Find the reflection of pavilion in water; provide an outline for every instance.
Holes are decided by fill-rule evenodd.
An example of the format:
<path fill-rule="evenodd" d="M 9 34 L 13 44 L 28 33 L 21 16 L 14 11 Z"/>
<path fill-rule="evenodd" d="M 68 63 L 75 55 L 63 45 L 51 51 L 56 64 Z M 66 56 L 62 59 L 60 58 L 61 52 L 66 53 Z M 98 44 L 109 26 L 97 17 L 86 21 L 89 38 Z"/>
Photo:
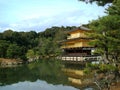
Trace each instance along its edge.
<path fill-rule="evenodd" d="M 67 40 L 62 41 L 61 43 L 62 45 L 61 47 L 64 51 L 64 55 L 60 58 L 64 61 L 74 62 L 78 62 L 76 63 L 83 61 L 81 62 L 86 61 L 91 61 L 89 62 L 99 60 L 101 59 L 101 57 L 96 55 L 92 55 L 93 50 L 94 52 L 94 47 L 88 44 L 92 39 L 87 36 L 88 35 L 86 34 L 91 32 L 91 30 L 82 26 L 80 26 L 80 27 L 73 30 L 69 32 L 68 31 L 68 35 Z"/>
<path fill-rule="evenodd" d="M 77 69 L 63 68 L 62 70 L 65 74 L 66 75 L 68 76 L 68 80 L 71 86 L 72 85 L 73 86 L 81 89 L 87 87 L 88 89 L 88 85 L 90 87 L 92 87 L 96 88 L 95 84 L 93 82 L 93 74 L 92 73 L 88 75 L 86 74 L 84 74 L 83 70 Z"/>

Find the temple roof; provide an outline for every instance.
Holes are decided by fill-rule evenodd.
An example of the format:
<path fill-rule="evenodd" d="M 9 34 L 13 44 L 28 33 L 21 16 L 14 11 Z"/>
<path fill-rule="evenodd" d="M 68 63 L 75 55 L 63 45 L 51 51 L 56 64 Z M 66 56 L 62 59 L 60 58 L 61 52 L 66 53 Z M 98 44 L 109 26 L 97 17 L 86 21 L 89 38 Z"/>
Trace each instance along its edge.
<path fill-rule="evenodd" d="M 85 30 L 89 31 L 90 29 L 83 26 L 80 26 L 79 29 L 84 30 Z"/>
<path fill-rule="evenodd" d="M 62 43 L 74 41 L 83 40 L 91 40 L 93 38 L 88 38 L 84 37 L 86 38 L 82 37 L 78 37 L 78 38 L 69 39 L 61 41 Z"/>
<path fill-rule="evenodd" d="M 80 30 L 87 31 L 88 31 L 92 30 L 83 26 L 81 26 L 79 27 L 74 29 L 68 32 L 69 33 Z"/>

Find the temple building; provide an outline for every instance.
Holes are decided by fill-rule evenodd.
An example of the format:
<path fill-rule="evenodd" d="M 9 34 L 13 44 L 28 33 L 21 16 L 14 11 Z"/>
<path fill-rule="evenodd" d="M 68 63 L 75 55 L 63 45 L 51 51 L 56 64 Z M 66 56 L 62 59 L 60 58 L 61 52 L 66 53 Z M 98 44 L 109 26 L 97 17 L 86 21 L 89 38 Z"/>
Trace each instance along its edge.
<path fill-rule="evenodd" d="M 95 48 L 88 43 L 92 42 L 90 41 L 93 40 L 92 38 L 88 37 L 88 32 L 89 34 L 92 30 L 89 29 L 85 27 L 81 26 L 73 30 L 69 31 L 67 35 L 68 35 L 66 40 L 63 40 L 61 43 L 61 47 L 63 50 L 63 54 L 61 58 L 61 60 L 66 61 L 73 62 L 77 62 L 77 64 L 80 60 L 80 62 L 83 61 L 81 62 L 86 61 L 84 62 L 88 61 L 86 62 L 100 61 L 102 59 L 100 55 L 94 55 L 93 53 Z"/>
<path fill-rule="evenodd" d="M 91 55 L 92 51 L 94 48 L 94 47 L 89 45 L 89 43 L 91 40 L 92 39 L 87 36 L 87 33 L 91 32 L 91 30 L 82 26 L 80 26 L 80 27 L 68 32 L 67 40 L 65 40 L 62 42 L 62 46 L 61 47 L 64 51 L 64 55 L 71 56 L 84 56 Z"/>

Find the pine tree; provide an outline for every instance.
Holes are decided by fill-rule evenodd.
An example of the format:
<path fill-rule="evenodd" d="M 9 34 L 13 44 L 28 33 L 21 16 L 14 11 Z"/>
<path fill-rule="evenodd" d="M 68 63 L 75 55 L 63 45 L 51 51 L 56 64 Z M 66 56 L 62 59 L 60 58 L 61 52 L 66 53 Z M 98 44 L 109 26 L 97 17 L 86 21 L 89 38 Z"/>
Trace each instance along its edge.
<path fill-rule="evenodd" d="M 116 62 L 114 61 L 118 62 L 119 61 L 120 53 L 120 16 L 119 18 L 120 12 L 120 0 L 114 0 L 113 4 L 105 11 L 109 14 L 107 16 L 101 17 L 97 20 L 91 21 L 89 27 L 90 25 L 90 27 L 93 31 L 93 32 L 90 36 L 94 38 L 95 40 L 91 43 L 97 47 L 98 48 L 96 48 L 98 52 L 99 53 L 104 56 L 104 60 L 107 62 L 112 62 L 112 61 Z"/>

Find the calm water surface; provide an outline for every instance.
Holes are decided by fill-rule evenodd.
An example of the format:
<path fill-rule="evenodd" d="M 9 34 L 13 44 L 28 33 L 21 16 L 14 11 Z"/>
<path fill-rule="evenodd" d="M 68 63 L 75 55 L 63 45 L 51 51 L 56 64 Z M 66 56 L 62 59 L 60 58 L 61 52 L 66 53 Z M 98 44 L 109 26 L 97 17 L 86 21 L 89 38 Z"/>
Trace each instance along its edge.
<path fill-rule="evenodd" d="M 61 68 L 63 68 L 61 64 L 59 63 L 61 62 L 55 61 L 50 61 L 42 60 L 42 61 L 30 63 L 31 64 L 24 65 L 19 67 L 9 68 L 0 68 L 0 90 L 79 90 L 79 89 L 72 86 L 70 86 L 68 79 L 68 77 L 62 72 Z M 86 88 L 88 89 L 83 89 L 86 90 L 94 90 L 90 88 Z"/>

